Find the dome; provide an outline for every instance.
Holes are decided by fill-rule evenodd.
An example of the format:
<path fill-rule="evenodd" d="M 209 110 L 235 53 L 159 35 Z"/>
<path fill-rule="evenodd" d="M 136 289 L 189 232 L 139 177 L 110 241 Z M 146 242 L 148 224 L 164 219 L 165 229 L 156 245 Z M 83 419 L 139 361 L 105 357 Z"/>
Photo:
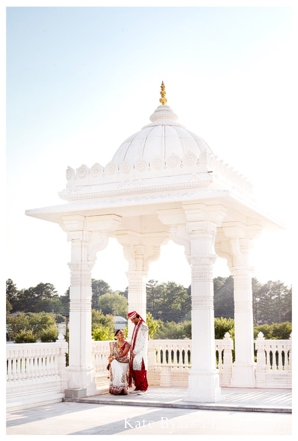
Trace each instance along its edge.
<path fill-rule="evenodd" d="M 164 84 L 162 82 L 160 104 L 150 118 L 150 123 L 124 141 L 117 150 L 110 162 L 103 167 L 100 163 L 96 163 L 90 168 L 84 164 L 75 170 L 71 167 L 67 167 L 66 174 L 67 184 L 65 189 L 59 193 L 61 198 L 71 201 L 117 194 L 133 194 L 140 192 L 156 191 L 170 189 L 208 187 L 216 184 L 220 189 L 230 185 L 233 189 L 237 188 L 250 195 L 252 191 L 251 184 L 241 175 L 215 156 L 212 150 L 204 140 L 184 127 L 178 121 L 178 117 L 166 103 Z"/>
<path fill-rule="evenodd" d="M 178 117 L 168 105 L 159 105 L 150 118 L 151 123 L 145 126 L 139 131 L 131 136 L 122 143 L 112 158 L 112 163 L 119 167 L 123 164 L 129 163 L 136 166 L 137 162 L 141 160 L 145 162 L 151 167 L 159 163 L 167 163 L 172 157 L 181 160 L 190 154 L 195 154 L 198 158 L 202 152 L 213 154 L 209 146 L 203 139 L 189 131 L 182 125 L 178 123 Z"/>

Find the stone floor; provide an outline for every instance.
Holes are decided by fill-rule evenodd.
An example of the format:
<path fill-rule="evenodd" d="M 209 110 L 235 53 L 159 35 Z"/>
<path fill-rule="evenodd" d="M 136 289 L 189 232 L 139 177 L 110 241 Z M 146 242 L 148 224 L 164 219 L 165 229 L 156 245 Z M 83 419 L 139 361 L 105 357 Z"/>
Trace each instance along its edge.
<path fill-rule="evenodd" d="M 47 435 L 51 436 L 60 435 L 148 435 L 246 435 L 293 435 L 292 422 L 292 390 L 276 389 L 252 389 L 222 388 L 222 399 L 216 403 L 192 403 L 184 400 L 186 389 L 171 387 L 167 388 L 151 387 L 146 395 L 114 396 L 107 394 L 73 400 L 67 400 L 59 403 L 51 404 L 21 411 L 7 411 L 6 428 L 6 435 Z"/>
<path fill-rule="evenodd" d="M 185 398 L 186 388 L 173 387 L 163 388 L 156 386 L 149 388 L 147 394 L 142 396 L 138 395 L 118 396 L 108 394 L 98 395 L 92 397 L 76 399 L 77 400 L 70 399 L 66 401 L 83 402 L 87 402 L 95 404 L 115 404 L 136 406 L 145 404 L 151 407 L 158 407 L 161 405 L 165 408 L 185 408 L 219 410 L 251 411 L 268 412 L 291 413 L 292 407 L 292 391 L 288 389 L 273 389 L 227 388 L 221 388 L 221 399 L 215 403 L 197 403 L 190 402 Z"/>

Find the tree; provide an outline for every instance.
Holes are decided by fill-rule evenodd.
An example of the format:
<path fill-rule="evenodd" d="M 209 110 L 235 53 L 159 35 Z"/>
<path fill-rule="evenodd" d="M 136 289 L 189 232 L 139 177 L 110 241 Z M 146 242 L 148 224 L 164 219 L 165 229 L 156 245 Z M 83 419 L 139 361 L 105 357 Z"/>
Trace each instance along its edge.
<path fill-rule="evenodd" d="M 170 321 L 172 322 L 161 323 L 156 335 L 157 340 L 158 339 L 180 339 L 191 338 L 191 323 L 189 322 L 177 323 L 173 321 Z"/>
<path fill-rule="evenodd" d="M 17 290 L 11 279 L 8 279 L 6 287 L 7 293 L 7 297 L 12 306 L 12 312 L 43 312 L 53 312 L 53 305 L 57 310 L 61 310 L 60 300 L 54 285 L 47 283 L 40 283 L 35 287 L 31 287 L 27 289 Z"/>
<path fill-rule="evenodd" d="M 61 314 L 69 315 L 70 303 L 70 286 L 66 291 L 64 295 L 59 297 L 62 305 L 63 311 L 62 310 Z"/>
<path fill-rule="evenodd" d="M 38 340 L 44 332 L 56 326 L 56 323 L 54 314 L 42 313 L 21 313 L 15 316 L 10 316 L 7 322 L 8 336 L 15 341 L 26 342 L 26 336 L 27 334 L 29 343 L 33 339 Z"/>
<path fill-rule="evenodd" d="M 6 320 L 7 320 L 11 313 L 12 307 L 12 306 L 8 299 L 6 297 Z"/>
<path fill-rule="evenodd" d="M 228 278 L 222 277 L 218 277 L 213 280 L 214 286 L 214 317 L 234 318 L 234 281 L 232 276 L 226 277 Z"/>
<path fill-rule="evenodd" d="M 276 323 L 280 323 L 286 321 L 291 321 L 292 317 L 292 288 L 289 288 L 279 281 L 268 281 L 265 285 L 255 284 L 255 288 L 253 292 L 253 298 L 254 320 L 255 324 Z"/>
<path fill-rule="evenodd" d="M 100 310 L 96 310 L 92 309 L 92 330 L 96 328 L 103 327 L 108 327 L 111 331 L 112 333 L 114 330 L 114 320 L 112 315 L 104 315 L 102 311 Z"/>
<path fill-rule="evenodd" d="M 215 339 L 223 339 L 227 331 L 228 332 L 229 332 L 231 338 L 234 338 L 234 319 L 221 317 L 219 318 L 215 318 L 214 321 L 215 335 Z"/>
<path fill-rule="evenodd" d="M 106 326 L 99 326 L 101 327 L 94 328 L 92 332 L 92 338 L 96 341 L 104 341 L 113 340 L 114 338 L 114 333 Z"/>
<path fill-rule="evenodd" d="M 151 280 L 146 284 L 147 304 L 147 311 L 151 313 L 155 317 L 164 321 L 171 321 L 180 322 L 184 320 L 191 308 L 191 299 L 188 291 L 184 287 L 173 282 L 169 282 L 160 284 L 155 280 Z"/>
<path fill-rule="evenodd" d="M 16 284 L 13 283 L 12 279 L 7 279 L 6 282 L 6 299 L 10 306 L 10 311 L 13 312 L 17 312 L 16 306 L 18 298 L 18 293 L 19 293 L 17 289 Z"/>
<path fill-rule="evenodd" d="M 117 293 L 108 293 L 100 296 L 98 300 L 98 308 L 105 314 L 111 314 L 114 316 L 119 316 L 126 317 L 127 312 L 128 310 L 127 301 L 125 297 Z"/>
<path fill-rule="evenodd" d="M 100 280 L 92 279 L 92 285 L 91 283 L 92 289 L 92 309 L 101 309 L 98 303 L 100 296 L 112 292 L 110 287 L 107 283 L 102 280 Z"/>
<path fill-rule="evenodd" d="M 254 338 L 256 339 L 260 331 L 261 332 L 263 333 L 265 339 L 269 340 L 270 339 L 285 339 L 285 340 L 289 339 L 292 332 L 292 324 L 289 322 L 285 322 L 281 323 L 264 324 L 256 326 L 255 325 L 254 332 Z"/>
<path fill-rule="evenodd" d="M 146 322 L 148 327 L 149 333 L 149 337 L 153 339 L 155 338 L 159 328 L 160 328 L 161 324 L 161 321 L 159 320 L 155 320 L 150 312 L 149 311 L 146 315 Z"/>

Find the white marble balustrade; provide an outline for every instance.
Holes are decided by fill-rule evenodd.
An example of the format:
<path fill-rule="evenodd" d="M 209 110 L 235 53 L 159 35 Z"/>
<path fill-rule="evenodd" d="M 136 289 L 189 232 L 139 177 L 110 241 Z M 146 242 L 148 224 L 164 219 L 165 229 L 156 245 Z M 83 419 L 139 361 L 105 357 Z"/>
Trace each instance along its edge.
<path fill-rule="evenodd" d="M 7 358 L 7 403 L 18 401 L 18 407 L 14 409 L 30 407 L 34 403 L 47 403 L 61 401 L 67 388 L 66 354 L 68 350 L 68 345 L 61 335 L 61 340 L 53 343 L 6 344 Z M 149 340 L 148 355 L 148 380 L 151 385 L 164 386 L 179 386 L 188 387 L 188 376 L 191 366 L 192 340 Z M 255 342 L 256 363 L 255 368 L 256 387 L 269 388 L 292 388 L 292 339 L 286 340 L 265 340 L 261 332 Z M 215 340 L 216 362 L 221 386 L 230 387 L 233 368 L 233 342 L 227 332 L 223 340 Z M 108 389 L 108 374 L 106 369 L 108 361 L 109 341 L 92 341 L 92 361 L 98 390 Z"/>
<path fill-rule="evenodd" d="M 151 385 L 170 386 L 183 386 L 187 387 L 188 381 L 188 375 L 191 365 L 192 341 L 187 339 L 183 340 L 151 340 L 150 338 L 148 348 L 148 378 Z M 256 358 L 255 373 L 257 387 L 264 387 L 291 388 L 291 359 L 292 343 L 291 338 L 288 340 L 265 340 L 260 334 L 255 341 Z M 226 333 L 224 339 L 215 339 L 216 362 L 221 386 L 229 387 L 231 384 L 233 365 L 233 341 L 230 337 L 229 333 Z M 102 385 L 107 376 L 106 372 L 107 359 L 109 352 L 108 342 L 97 342 L 93 341 L 93 362 L 98 380 Z"/>
<path fill-rule="evenodd" d="M 256 361 L 256 383 L 257 387 L 292 388 L 292 340 L 291 335 L 289 340 L 265 340 L 263 333 L 261 331 L 255 341 L 255 348 L 257 360 Z"/>
<path fill-rule="evenodd" d="M 54 343 L 33 343 L 11 344 L 6 344 L 6 353 L 7 357 L 6 364 L 6 375 L 7 379 L 6 386 L 7 408 L 22 409 L 32 406 L 32 404 L 41 403 L 45 404 L 49 403 L 58 402 L 64 397 L 64 392 L 67 387 L 66 366 L 66 354 L 68 351 L 68 344 L 63 338 Z"/>

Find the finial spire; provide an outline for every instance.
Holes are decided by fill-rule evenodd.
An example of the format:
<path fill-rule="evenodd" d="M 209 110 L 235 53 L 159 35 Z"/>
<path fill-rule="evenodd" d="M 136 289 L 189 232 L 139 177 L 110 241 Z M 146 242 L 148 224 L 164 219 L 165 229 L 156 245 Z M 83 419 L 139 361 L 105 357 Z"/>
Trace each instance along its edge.
<path fill-rule="evenodd" d="M 159 100 L 162 105 L 165 105 L 167 102 L 165 87 L 164 82 L 163 84 L 163 80 L 161 86 L 161 90 L 160 94 L 161 96 L 160 100 Z"/>

